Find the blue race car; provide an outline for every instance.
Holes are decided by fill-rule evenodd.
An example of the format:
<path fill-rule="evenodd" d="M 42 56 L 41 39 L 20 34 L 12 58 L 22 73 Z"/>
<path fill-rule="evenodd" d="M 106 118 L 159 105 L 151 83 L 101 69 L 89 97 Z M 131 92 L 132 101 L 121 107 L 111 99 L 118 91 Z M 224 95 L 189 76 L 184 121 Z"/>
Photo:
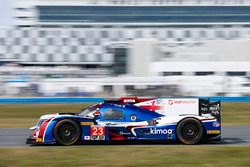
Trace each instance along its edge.
<path fill-rule="evenodd" d="M 102 141 L 125 140 L 162 140 L 176 140 L 184 144 L 196 144 L 203 140 L 215 140 L 217 141 L 221 139 L 221 123 L 220 110 L 221 106 L 220 102 L 211 102 L 205 99 L 191 98 L 157 98 L 157 99 L 130 97 L 125 97 L 123 98 L 106 100 L 102 103 L 97 104 L 84 109 L 79 113 L 64 113 L 50 114 L 41 116 L 36 126 L 30 128 L 33 132 L 33 134 L 27 138 L 27 144 L 40 144 L 38 143 L 51 144 L 72 145 L 76 143 L 83 143 L 86 141 Z"/>

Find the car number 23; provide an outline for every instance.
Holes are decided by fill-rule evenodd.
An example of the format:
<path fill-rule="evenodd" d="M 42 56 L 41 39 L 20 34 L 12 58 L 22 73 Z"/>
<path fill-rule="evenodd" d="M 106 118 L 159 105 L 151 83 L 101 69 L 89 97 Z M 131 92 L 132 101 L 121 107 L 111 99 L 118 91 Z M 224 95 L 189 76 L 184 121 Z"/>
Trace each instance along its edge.
<path fill-rule="evenodd" d="M 105 127 L 97 126 L 93 126 L 95 127 L 91 127 L 90 133 L 91 131 L 91 136 L 101 136 L 105 135 Z"/>

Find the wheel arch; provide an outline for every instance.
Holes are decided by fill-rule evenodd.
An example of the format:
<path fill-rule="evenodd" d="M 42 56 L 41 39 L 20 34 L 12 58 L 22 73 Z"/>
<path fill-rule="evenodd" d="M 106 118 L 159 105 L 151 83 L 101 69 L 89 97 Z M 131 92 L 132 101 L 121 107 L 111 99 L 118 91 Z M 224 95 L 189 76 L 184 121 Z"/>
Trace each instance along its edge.
<path fill-rule="evenodd" d="M 56 117 L 52 119 L 51 120 L 48 124 L 48 125 L 44 133 L 43 142 L 46 143 L 53 143 L 57 142 L 55 140 L 54 133 L 54 129 L 57 123 L 61 121 L 62 120 L 68 119 L 71 120 L 75 121 L 79 126 L 81 131 L 81 135 L 82 133 L 81 123 L 80 125 L 81 120 L 75 117 L 70 117 L 65 116 L 61 117 Z"/>
<path fill-rule="evenodd" d="M 179 120 L 177 124 L 176 123 L 176 127 L 184 120 L 190 118 L 198 120 L 202 125 L 203 126 L 204 126 L 201 120 L 198 118 L 194 116 L 189 116 L 191 115 L 188 116 L 183 118 Z"/>
<path fill-rule="evenodd" d="M 72 145 L 81 140 L 82 134 L 82 129 L 79 121 L 77 120 L 79 119 L 71 118 L 66 118 L 58 120 L 56 124 L 54 125 L 53 129 L 52 134 L 54 138 L 56 143 L 63 145 Z M 74 130 L 71 132 L 74 132 L 72 138 L 68 138 L 71 140 L 66 139 L 61 136 L 60 137 L 61 131 L 60 129 L 65 127 L 69 126 L 70 123 L 71 128 L 72 126 Z"/>
<path fill-rule="evenodd" d="M 175 131 L 176 139 L 179 140 L 178 137 L 177 131 L 178 125 L 182 122 L 187 119 L 193 119 L 199 122 L 200 122 L 201 125 L 203 130 L 203 135 L 202 133 L 201 140 L 203 140 L 205 138 L 206 134 L 206 129 L 203 123 L 200 119 L 195 116 L 193 116 L 189 115 L 185 117 L 181 119 L 180 119 L 176 125 Z"/>

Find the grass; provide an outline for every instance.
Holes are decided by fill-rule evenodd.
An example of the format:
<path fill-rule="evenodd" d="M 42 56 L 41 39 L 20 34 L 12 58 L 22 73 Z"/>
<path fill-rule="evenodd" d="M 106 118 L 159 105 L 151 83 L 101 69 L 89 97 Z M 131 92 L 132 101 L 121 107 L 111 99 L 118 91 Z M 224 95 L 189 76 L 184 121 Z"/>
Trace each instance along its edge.
<path fill-rule="evenodd" d="M 31 126 L 36 125 L 35 124 L 41 115 L 54 113 L 61 112 L 78 112 L 82 109 L 86 107 L 92 105 L 87 103 L 86 103 L 84 104 L 22 104 L 14 105 L 16 104 L 6 105 L 0 105 L 0 128 L 16 128 L 18 127 L 27 128 Z"/>
<path fill-rule="evenodd" d="M 246 125 L 250 126 L 250 103 L 222 103 L 222 121 L 223 125 Z"/>
<path fill-rule="evenodd" d="M 23 128 L 27 128 L 34 125 L 37 121 L 40 116 L 44 114 L 60 112 L 78 112 L 83 108 L 92 104 L 26 104 L 18 105 L 12 104 L 10 105 L 0 105 L 0 128 L 16 128 L 18 127 Z M 222 106 L 222 119 L 223 125 L 250 125 L 250 103 L 223 103 Z"/>
<path fill-rule="evenodd" d="M 52 167 L 83 166 L 87 167 L 91 166 L 100 167 L 117 167 L 121 166 L 126 167 L 149 167 L 153 166 L 162 167 L 168 166 L 175 167 L 191 167 L 195 166 L 204 167 L 212 167 L 216 166 L 221 167 L 248 167 L 250 163 L 250 147 L 243 147 L 221 146 L 217 147 L 199 146 L 167 146 L 169 145 L 161 146 L 150 146 L 82 146 L 60 147 L 56 146 L 48 147 L 34 147 L 12 148 L 0 148 L 0 167 L 17 167 L 21 166 L 26 167 L 32 166 L 41 167 L 46 165 Z"/>

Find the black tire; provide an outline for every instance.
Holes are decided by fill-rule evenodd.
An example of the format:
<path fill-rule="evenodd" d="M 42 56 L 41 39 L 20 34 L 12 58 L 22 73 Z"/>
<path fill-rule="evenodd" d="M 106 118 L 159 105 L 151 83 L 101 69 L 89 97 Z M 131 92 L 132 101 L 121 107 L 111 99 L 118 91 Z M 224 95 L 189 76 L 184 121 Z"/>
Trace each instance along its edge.
<path fill-rule="evenodd" d="M 203 136 L 203 132 L 204 133 L 202 125 L 200 121 L 194 118 L 185 118 L 187 119 L 183 119 L 177 126 L 176 133 L 177 138 L 181 143 L 191 145 L 191 144 L 195 144 L 199 143 Z"/>
<path fill-rule="evenodd" d="M 59 144 L 64 145 L 66 146 L 75 144 L 77 142 L 81 135 L 81 131 L 80 127 L 78 123 L 74 121 L 69 119 L 65 119 L 60 121 L 55 125 L 53 133 L 56 141 Z"/>

